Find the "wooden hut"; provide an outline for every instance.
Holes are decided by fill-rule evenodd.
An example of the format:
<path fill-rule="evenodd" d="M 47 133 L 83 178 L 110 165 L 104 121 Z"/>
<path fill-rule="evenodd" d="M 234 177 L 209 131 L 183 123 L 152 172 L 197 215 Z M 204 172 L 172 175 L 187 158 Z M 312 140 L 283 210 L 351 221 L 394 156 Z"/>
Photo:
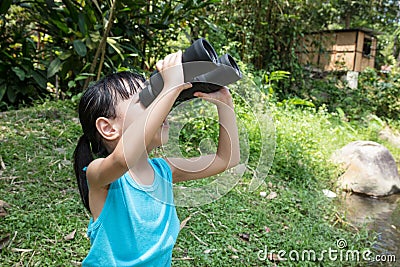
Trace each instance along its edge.
<path fill-rule="evenodd" d="M 372 30 L 363 28 L 359 28 L 357 29 L 346 29 L 340 30 L 324 31 L 307 34 L 304 36 L 301 49 L 298 53 L 299 59 L 302 64 L 325 71 L 341 70 L 358 72 L 363 71 L 366 67 L 374 68 L 375 57 L 376 53 L 377 41 L 375 37 L 378 33 Z"/>

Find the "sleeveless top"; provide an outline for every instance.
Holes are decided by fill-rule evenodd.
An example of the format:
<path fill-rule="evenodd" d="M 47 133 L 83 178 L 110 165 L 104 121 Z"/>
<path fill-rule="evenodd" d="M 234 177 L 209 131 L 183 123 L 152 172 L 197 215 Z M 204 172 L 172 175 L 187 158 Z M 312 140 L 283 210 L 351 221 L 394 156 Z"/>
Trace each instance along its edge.
<path fill-rule="evenodd" d="M 128 172 L 110 185 L 104 206 L 97 220 L 90 219 L 87 234 L 90 239 L 91 247 L 89 253 L 82 263 L 82 266 L 119 266 L 171 266 L 172 251 L 179 232 L 180 224 L 173 201 L 172 178 L 171 170 L 165 159 L 157 158 L 149 161 L 154 170 L 154 181 L 152 185 L 138 185 Z"/>

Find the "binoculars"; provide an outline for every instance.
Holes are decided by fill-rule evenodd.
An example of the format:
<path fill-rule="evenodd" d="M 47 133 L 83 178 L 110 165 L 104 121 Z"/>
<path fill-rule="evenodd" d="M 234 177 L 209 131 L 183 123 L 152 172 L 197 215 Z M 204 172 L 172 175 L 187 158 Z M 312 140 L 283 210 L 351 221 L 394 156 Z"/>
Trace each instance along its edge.
<path fill-rule="evenodd" d="M 192 83 L 192 87 L 186 90 L 182 91 L 175 101 L 174 106 L 175 106 L 184 101 L 194 98 L 193 94 L 198 91 L 206 93 L 209 93 L 217 91 L 223 86 L 233 83 L 242 78 L 242 74 L 234 59 L 229 54 L 225 54 L 218 58 L 218 56 L 214 49 L 209 42 L 202 38 L 197 40 L 182 53 L 182 64 L 184 76 L 184 81 Z M 145 107 L 149 106 L 162 90 L 164 85 L 161 75 L 156 71 L 151 74 L 149 81 L 146 82 L 145 87 L 139 94 L 139 98 L 141 102 Z"/>

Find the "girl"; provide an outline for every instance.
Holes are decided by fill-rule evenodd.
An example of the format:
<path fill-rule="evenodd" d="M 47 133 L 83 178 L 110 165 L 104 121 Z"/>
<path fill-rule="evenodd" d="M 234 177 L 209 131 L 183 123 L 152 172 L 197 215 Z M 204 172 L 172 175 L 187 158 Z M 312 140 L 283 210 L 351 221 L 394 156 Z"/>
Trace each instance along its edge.
<path fill-rule="evenodd" d="M 231 96 L 227 88 L 222 88 L 217 92 L 209 94 L 198 92 L 194 95 L 217 105 L 220 125 L 217 154 L 201 156 L 195 159 L 163 158 L 148 159 L 148 154 L 153 148 L 163 145 L 168 139 L 168 123 L 166 118 L 179 93 L 191 87 L 189 83 L 183 84 L 182 51 L 167 56 L 156 64 L 164 82 L 164 87 L 152 104 L 146 108 L 139 102 L 139 93 L 143 85 L 144 77 L 127 72 L 116 73 L 104 78 L 88 88 L 80 100 L 79 109 L 79 116 L 84 134 L 79 140 L 74 153 L 74 168 L 82 201 L 92 216 L 87 231 L 92 245 L 89 253 L 82 263 L 83 266 L 171 266 L 172 252 L 179 230 L 179 222 L 173 202 L 172 187 L 171 183 L 212 176 L 238 164 L 240 155 L 237 126 Z"/>

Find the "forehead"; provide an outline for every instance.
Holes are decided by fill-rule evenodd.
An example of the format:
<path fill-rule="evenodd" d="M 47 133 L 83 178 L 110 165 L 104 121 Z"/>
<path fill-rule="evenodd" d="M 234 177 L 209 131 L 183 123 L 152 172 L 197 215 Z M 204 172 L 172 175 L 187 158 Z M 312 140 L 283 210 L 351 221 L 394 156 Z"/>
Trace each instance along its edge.
<path fill-rule="evenodd" d="M 144 110 L 144 106 L 140 104 L 139 99 L 139 94 L 141 90 L 145 87 L 145 83 L 139 79 L 135 79 L 135 84 L 131 84 L 133 83 L 126 80 L 122 80 L 123 86 L 124 86 L 126 91 L 130 96 L 126 99 L 125 99 L 120 96 L 118 97 L 117 102 L 115 107 L 116 111 L 116 116 L 122 118 L 120 117 L 125 117 L 128 113 L 137 115 L 140 111 Z"/>
<path fill-rule="evenodd" d="M 132 116 L 137 116 L 146 109 L 144 107 L 140 102 L 139 99 L 139 94 L 137 93 L 133 95 L 128 99 L 122 100 L 121 99 L 118 103 L 116 107 L 117 117 L 126 117 L 127 115 Z"/>
<path fill-rule="evenodd" d="M 133 81 L 128 81 L 125 79 L 121 79 L 121 81 L 123 84 L 123 86 L 127 92 L 128 93 L 131 95 L 134 95 L 138 93 L 145 87 L 145 83 L 142 81 L 138 79 L 136 79 Z"/>

